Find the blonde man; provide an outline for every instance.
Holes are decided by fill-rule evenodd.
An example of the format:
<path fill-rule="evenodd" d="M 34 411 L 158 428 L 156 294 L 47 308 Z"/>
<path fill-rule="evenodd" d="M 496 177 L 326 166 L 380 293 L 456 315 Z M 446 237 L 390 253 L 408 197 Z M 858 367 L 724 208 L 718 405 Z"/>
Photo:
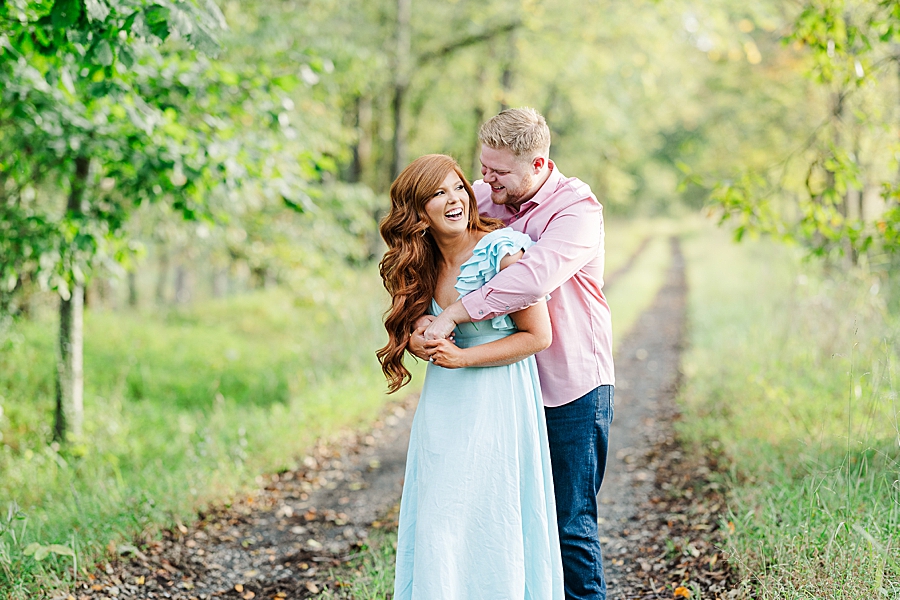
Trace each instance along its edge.
<path fill-rule="evenodd" d="M 566 178 L 549 158 L 550 133 L 544 118 L 532 108 L 506 109 L 485 123 L 480 128 L 482 179 L 473 184 L 481 215 L 502 219 L 511 228 L 526 233 L 536 242 L 520 260 L 496 276 L 487 285 L 455 302 L 428 325 L 413 332 L 408 350 L 427 361 L 435 346 L 429 341 L 448 337 L 458 323 L 483 320 L 521 310 L 550 295 L 548 305 L 553 331 L 552 346 L 536 355 L 547 423 L 567 600 L 606 600 L 606 589 L 597 525 L 598 508 L 596 498 L 605 473 L 609 428 L 613 415 L 614 379 L 610 310 L 602 291 L 604 266 L 604 237 L 602 208 L 588 186 L 576 178 Z"/>

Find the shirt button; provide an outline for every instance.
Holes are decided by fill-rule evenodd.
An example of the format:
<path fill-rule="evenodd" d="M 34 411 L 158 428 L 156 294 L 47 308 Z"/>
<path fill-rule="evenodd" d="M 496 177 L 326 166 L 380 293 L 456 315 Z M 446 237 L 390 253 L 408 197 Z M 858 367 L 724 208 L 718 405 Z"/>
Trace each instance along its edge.
<path fill-rule="evenodd" d="M 508 304 L 506 307 L 507 310 L 511 308 L 510 307 Z"/>
<path fill-rule="evenodd" d="M 480 310 L 479 313 L 481 315 L 483 315 L 483 310 Z"/>

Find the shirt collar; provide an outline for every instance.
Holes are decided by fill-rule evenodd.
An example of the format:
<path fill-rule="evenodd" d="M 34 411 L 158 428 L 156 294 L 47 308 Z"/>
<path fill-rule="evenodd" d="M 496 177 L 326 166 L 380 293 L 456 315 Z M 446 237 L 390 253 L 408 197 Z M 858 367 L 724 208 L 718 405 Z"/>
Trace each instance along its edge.
<path fill-rule="evenodd" d="M 522 204 L 517 212 L 520 213 L 528 209 L 531 204 L 539 205 L 553 194 L 558 188 L 561 182 L 564 178 L 562 174 L 557 170 L 553 161 L 548 159 L 548 165 L 550 169 L 550 173 L 548 178 L 542 185 L 533 197 Z"/>

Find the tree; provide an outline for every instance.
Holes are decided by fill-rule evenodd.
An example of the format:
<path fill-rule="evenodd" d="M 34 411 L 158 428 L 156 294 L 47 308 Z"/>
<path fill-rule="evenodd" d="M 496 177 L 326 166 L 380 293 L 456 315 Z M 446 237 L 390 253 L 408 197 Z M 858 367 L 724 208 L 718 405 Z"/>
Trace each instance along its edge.
<path fill-rule="evenodd" d="M 0 251 L 0 283 L 6 298 L 31 274 L 58 292 L 61 299 L 55 437 L 60 440 L 81 432 L 83 383 L 82 362 L 82 318 L 84 287 L 89 277 L 94 256 L 122 253 L 117 237 L 133 208 L 144 201 L 168 200 L 187 217 L 196 217 L 204 202 L 204 189 L 227 176 L 202 143 L 211 132 L 190 132 L 180 122 L 172 99 L 191 94 L 190 84 L 195 55 L 186 47 L 212 52 L 217 48 L 215 33 L 225 25 L 221 14 L 211 0 L 17 0 L 0 3 L 0 221 L 3 233 Z M 172 37 L 176 42 L 164 48 L 161 44 Z"/>
<path fill-rule="evenodd" d="M 896 232 L 899 228 L 897 161 L 889 158 L 899 149 L 894 139 L 900 123 L 892 122 L 900 97 L 897 91 L 898 64 L 897 37 L 900 30 L 900 8 L 895 0 L 868 2 L 849 0 L 806 0 L 791 19 L 783 42 L 802 53 L 809 85 L 807 99 L 814 99 L 812 108 L 808 101 L 797 103 L 792 109 L 816 115 L 818 120 L 807 131 L 801 144 L 764 168 L 747 165 L 734 177 L 717 185 L 712 201 L 724 210 L 724 217 L 737 221 L 739 235 L 748 230 L 772 233 L 799 241 L 817 255 L 840 256 L 854 264 L 871 252 L 900 253 Z"/>

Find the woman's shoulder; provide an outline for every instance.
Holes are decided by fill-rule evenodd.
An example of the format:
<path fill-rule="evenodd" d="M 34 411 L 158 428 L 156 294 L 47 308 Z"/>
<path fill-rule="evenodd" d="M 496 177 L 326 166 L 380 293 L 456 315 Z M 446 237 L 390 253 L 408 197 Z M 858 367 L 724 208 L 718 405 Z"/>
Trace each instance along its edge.
<path fill-rule="evenodd" d="M 473 255 L 477 254 L 480 250 L 496 248 L 515 248 L 514 252 L 527 248 L 534 244 L 534 241 L 526 234 L 515 230 L 510 227 L 504 227 L 487 233 L 476 245 Z"/>
<path fill-rule="evenodd" d="M 460 295 L 464 295 L 469 292 L 482 286 L 500 271 L 502 258 L 528 248 L 534 243 L 528 235 L 507 227 L 489 232 L 476 245 L 471 257 L 463 263 L 455 286 Z"/>

